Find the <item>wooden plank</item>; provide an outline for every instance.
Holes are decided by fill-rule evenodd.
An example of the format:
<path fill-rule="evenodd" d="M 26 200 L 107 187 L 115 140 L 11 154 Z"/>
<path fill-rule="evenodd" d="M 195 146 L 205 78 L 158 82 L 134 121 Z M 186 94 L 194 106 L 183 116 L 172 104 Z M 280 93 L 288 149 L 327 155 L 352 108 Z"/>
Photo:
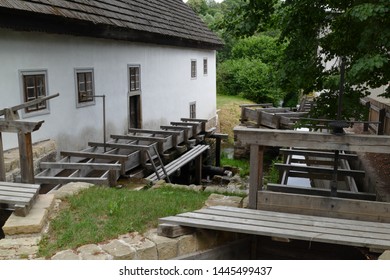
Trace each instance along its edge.
<path fill-rule="evenodd" d="M 147 136 L 129 135 L 111 135 L 111 138 L 116 139 L 132 140 L 139 141 L 160 142 L 158 143 L 165 142 L 169 139 L 167 138 L 155 137 L 151 136 Z"/>
<path fill-rule="evenodd" d="M 9 192 L 8 191 L 16 193 L 31 193 L 33 194 L 39 192 L 39 188 L 35 189 L 26 188 L 18 187 L 6 186 L 0 185 L 0 190 Z"/>
<path fill-rule="evenodd" d="M 176 131 L 157 130 L 145 129 L 137 129 L 131 128 L 127 130 L 129 131 L 127 132 L 132 133 L 143 133 L 148 134 L 165 135 L 180 135 L 180 132 Z"/>
<path fill-rule="evenodd" d="M 334 170 L 331 168 L 320 167 L 312 166 L 294 165 L 288 164 L 275 163 L 274 166 L 279 169 L 293 171 L 307 172 L 320 173 L 329 174 L 333 174 Z M 361 170 L 338 169 L 337 173 L 343 176 L 359 176 L 361 177 L 365 175 L 365 172 Z"/>
<path fill-rule="evenodd" d="M 390 153 L 390 136 L 364 135 L 351 134 L 339 135 L 334 135 L 329 133 L 313 132 L 308 132 L 285 130 L 256 129 L 252 128 L 235 127 L 234 132 L 238 142 L 239 142 L 243 145 L 257 145 L 283 147 L 304 147 L 310 149 L 318 149 L 319 147 L 324 150 L 338 150 L 359 152 Z"/>
<path fill-rule="evenodd" d="M 257 209 L 271 211 L 277 211 L 289 213 L 296 213 L 310 215 L 322 216 L 335 218 L 352 219 L 366 221 L 390 223 L 390 204 L 381 202 L 367 201 L 340 198 L 315 196 L 309 195 L 291 194 L 263 191 L 259 191 Z"/>
<path fill-rule="evenodd" d="M 59 93 L 43 97 L 40 97 L 34 100 L 17 105 L 10 108 L 8 108 L 12 111 L 17 111 L 40 103 L 51 99 L 59 96 Z M 5 114 L 5 110 L 0 110 L 0 116 L 4 115 Z"/>
<path fill-rule="evenodd" d="M 19 132 L 18 135 L 19 154 L 20 160 L 20 164 L 21 182 L 24 183 L 29 183 L 33 184 L 34 182 L 34 164 L 33 157 L 32 142 L 31 133 L 29 132 L 27 133 Z"/>
<path fill-rule="evenodd" d="M 41 168 L 58 169 L 80 169 L 101 170 L 121 170 L 122 166 L 121 164 L 98 163 L 82 163 L 62 162 L 41 162 L 40 165 Z"/>
<path fill-rule="evenodd" d="M 73 182 L 83 182 L 100 185 L 108 184 L 108 180 L 107 178 L 85 177 L 44 177 L 36 176 L 36 182 L 40 183 L 41 184 L 65 184 Z"/>
<path fill-rule="evenodd" d="M 29 203 L 31 199 L 30 198 L 22 197 L 14 197 L 4 196 L 0 195 L 0 203 L 11 204 L 25 204 Z"/>
<path fill-rule="evenodd" d="M 20 120 L 8 120 L 0 119 L 0 131 L 4 132 L 13 133 L 20 133 L 18 132 L 25 133 L 30 133 L 39 129 L 43 123 L 45 121 L 39 121 L 35 122 Z"/>
<path fill-rule="evenodd" d="M 271 227 L 262 225 L 244 224 L 240 224 L 234 227 L 235 223 L 243 219 L 238 219 L 233 222 L 228 222 L 218 221 L 217 219 L 209 220 L 198 219 L 176 216 L 174 217 L 170 217 L 159 219 L 160 222 L 165 223 L 175 223 L 184 226 L 194 227 L 208 229 L 257 235 L 277 237 L 280 238 L 287 238 L 315 242 L 319 242 L 335 244 L 340 244 L 361 247 L 368 247 L 378 249 L 385 250 L 390 248 L 390 240 L 373 239 L 369 239 L 365 237 L 341 236 L 337 234 L 312 232 L 308 232 L 297 229 L 288 229 L 277 227 Z"/>
<path fill-rule="evenodd" d="M 383 232 L 373 232 L 364 227 L 354 226 L 338 225 L 336 220 L 332 223 L 308 222 L 300 222 L 296 220 L 292 220 L 287 218 L 265 217 L 259 218 L 260 217 L 252 218 L 247 215 L 244 217 L 241 215 L 224 215 L 217 211 L 210 211 L 204 210 L 206 211 L 187 212 L 189 213 L 178 214 L 177 217 L 184 217 L 192 219 L 197 219 L 230 223 L 232 229 L 248 225 L 274 228 L 278 228 L 282 230 L 297 230 L 308 233 L 323 234 L 331 234 L 346 237 L 344 238 L 353 237 L 381 240 L 386 241 L 390 244 L 390 231 L 384 228 Z"/>
<path fill-rule="evenodd" d="M 88 145 L 92 147 L 104 147 L 120 149 L 132 150 L 133 151 L 148 150 L 152 147 L 147 145 L 128 144 L 110 143 L 92 142 L 88 142 Z"/>
<path fill-rule="evenodd" d="M 61 151 L 59 155 L 67 157 L 66 156 L 82 158 L 86 158 L 103 159 L 115 161 L 115 160 L 122 161 L 122 162 L 127 160 L 128 158 L 129 157 L 125 155 L 109 154 L 98 153 L 86 152 L 81 152 L 65 151 Z"/>
<path fill-rule="evenodd" d="M 181 118 L 181 121 L 186 122 L 195 122 L 206 123 L 210 120 L 207 119 L 204 119 L 190 118 Z"/>
<path fill-rule="evenodd" d="M 287 193 L 303 194 L 308 195 L 323 196 L 330 197 L 331 195 L 329 189 L 309 188 L 298 186 L 287 185 L 277 184 L 267 184 L 266 190 L 269 191 Z M 338 190 L 337 193 L 337 197 L 342 198 L 346 198 L 362 200 L 366 200 L 375 201 L 376 199 L 376 195 L 371 193 L 355 192 L 346 191 Z"/>
<path fill-rule="evenodd" d="M 8 191 L 2 190 L 0 188 L 0 196 L 5 197 L 16 197 L 29 198 L 33 197 L 35 193 L 19 192 L 12 191 Z"/>
<path fill-rule="evenodd" d="M 334 158 L 335 154 L 331 152 L 316 151 L 310 150 L 290 149 L 280 149 L 279 151 L 283 154 L 299 155 L 304 156 L 316 157 L 329 158 Z M 355 154 L 347 154 L 343 153 L 345 154 L 340 154 L 339 157 L 340 159 L 353 160 L 357 160 L 358 156 Z"/>
<path fill-rule="evenodd" d="M 0 181 L 5 181 L 6 179 L 5 163 L 4 158 L 4 152 L 3 147 L 2 134 L 0 130 Z"/>
<path fill-rule="evenodd" d="M 231 213 L 247 214 L 257 216 L 264 217 L 268 216 L 271 217 L 282 218 L 286 218 L 290 220 L 296 220 L 295 222 L 309 221 L 315 223 L 315 222 L 328 223 L 331 225 L 335 225 L 356 226 L 369 230 L 381 232 L 387 232 L 390 228 L 390 223 L 386 223 L 365 221 L 351 220 L 349 219 L 335 218 L 319 216 L 306 215 L 290 213 L 282 212 L 267 211 L 255 209 L 238 208 L 234 207 L 222 206 L 213 206 L 208 208 L 210 209 L 220 210 L 226 213 L 227 216 L 232 215 Z"/>

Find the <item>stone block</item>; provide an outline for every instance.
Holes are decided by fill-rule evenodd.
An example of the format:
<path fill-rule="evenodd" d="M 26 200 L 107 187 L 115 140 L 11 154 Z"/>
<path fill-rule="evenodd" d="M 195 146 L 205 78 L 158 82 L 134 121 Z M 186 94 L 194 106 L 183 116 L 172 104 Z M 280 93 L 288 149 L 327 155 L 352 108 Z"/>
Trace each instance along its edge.
<path fill-rule="evenodd" d="M 146 238 L 155 243 L 157 250 L 158 259 L 161 260 L 166 260 L 174 258 L 178 255 L 178 240 L 173 238 L 169 238 L 157 235 L 157 229 L 153 229 L 153 230 L 148 231 L 145 235 Z"/>
<path fill-rule="evenodd" d="M 211 194 L 205 204 L 207 207 L 214 206 L 224 206 L 237 207 L 241 207 L 242 205 L 242 197 L 232 196 L 226 196 L 218 194 Z"/>
<path fill-rule="evenodd" d="M 61 251 L 55 254 L 51 259 L 54 260 L 81 260 L 81 257 L 72 250 L 64 250 L 66 251 Z"/>
<path fill-rule="evenodd" d="M 194 233 L 190 235 L 187 235 L 181 236 L 177 238 L 178 243 L 177 248 L 178 246 L 178 251 L 177 256 L 181 256 L 193 253 L 197 251 L 198 245 L 197 240 Z"/>
<path fill-rule="evenodd" d="M 63 186 L 59 189 L 54 192 L 55 198 L 60 199 L 62 199 L 69 196 L 75 195 L 81 191 L 82 190 L 90 187 L 94 185 L 93 184 L 80 182 L 71 182 L 73 183 L 69 183 Z"/>
<path fill-rule="evenodd" d="M 386 251 L 380 255 L 378 259 L 381 260 L 390 260 L 390 250 L 388 250 Z"/>
<path fill-rule="evenodd" d="M 89 245 L 84 245 L 78 248 L 77 251 L 82 260 L 107 260 L 112 259 L 112 257 L 102 250 L 98 245 L 94 244 L 87 244 Z"/>
<path fill-rule="evenodd" d="M 122 240 L 131 246 L 136 250 L 136 254 L 135 259 L 140 260 L 156 260 L 158 259 L 157 248 L 155 243 L 147 239 L 143 236 L 138 233 L 134 232 L 136 233 L 130 233 L 126 235 L 118 237 Z"/>
<path fill-rule="evenodd" d="M 132 260 L 135 258 L 136 252 L 135 248 L 130 246 L 130 245 L 120 240 L 115 239 L 115 240 L 110 241 L 109 243 L 100 245 L 101 248 L 106 252 L 113 257 L 114 260 Z"/>

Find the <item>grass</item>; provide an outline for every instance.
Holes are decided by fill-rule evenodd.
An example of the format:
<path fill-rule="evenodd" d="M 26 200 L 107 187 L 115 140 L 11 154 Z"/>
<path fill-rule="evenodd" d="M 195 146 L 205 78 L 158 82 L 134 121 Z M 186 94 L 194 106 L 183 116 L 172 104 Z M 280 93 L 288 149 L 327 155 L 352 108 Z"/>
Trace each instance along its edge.
<path fill-rule="evenodd" d="M 240 169 L 240 177 L 244 178 L 245 177 L 249 175 L 250 166 L 249 161 L 250 160 L 244 159 L 232 159 L 225 157 L 222 153 L 221 161 L 221 165 L 224 166 L 231 166 L 236 167 Z"/>
<path fill-rule="evenodd" d="M 92 187 L 75 196 L 68 198 L 65 202 L 66 207 L 60 211 L 58 215 L 51 223 L 50 231 L 40 244 L 40 255 L 44 257 L 48 257 L 61 250 L 75 248 L 85 244 L 96 243 L 115 238 L 119 235 L 136 231 L 142 233 L 150 228 L 156 227 L 158 223 L 158 218 L 173 215 L 184 212 L 191 211 L 201 208 L 210 194 L 181 189 L 175 189 L 168 187 L 153 190 L 143 191 L 132 191 L 126 188 L 121 189 L 97 187 Z"/>

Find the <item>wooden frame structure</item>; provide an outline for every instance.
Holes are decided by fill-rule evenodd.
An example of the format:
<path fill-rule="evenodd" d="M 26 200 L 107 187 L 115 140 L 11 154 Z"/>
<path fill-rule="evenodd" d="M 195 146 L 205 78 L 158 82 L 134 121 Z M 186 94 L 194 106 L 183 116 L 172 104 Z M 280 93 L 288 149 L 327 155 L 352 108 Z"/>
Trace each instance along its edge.
<path fill-rule="evenodd" d="M 363 152 L 386 153 L 390 153 L 390 136 L 362 135 L 349 134 L 341 135 L 335 135 L 328 133 L 292 131 L 284 130 L 255 129 L 242 127 L 236 127 L 234 131 L 237 141 L 244 145 L 250 145 L 250 180 L 249 207 L 253 209 L 259 208 L 259 196 L 263 190 L 262 182 L 263 172 L 263 154 L 265 146 L 284 147 L 304 147 L 310 149 L 317 149 L 335 151 Z M 327 198 L 329 202 L 327 204 L 331 205 L 332 198 Z M 310 196 L 310 189 L 305 193 Z"/>
<path fill-rule="evenodd" d="M 154 130 L 150 129 L 129 129 L 126 135 L 111 135 L 109 140 L 104 143 L 96 142 L 88 142 L 89 148 L 82 151 L 60 151 L 62 158 L 57 162 L 44 162 L 40 165 L 43 171 L 36 175 L 35 179 L 37 183 L 51 185 L 55 189 L 66 183 L 77 181 L 114 186 L 121 175 L 139 177 L 147 176 L 152 172 L 156 173 L 149 176 L 151 180 L 165 178 L 169 181 L 169 175 L 182 166 L 192 160 L 197 159 L 197 178 L 201 177 L 201 154 L 208 149 L 208 145 L 195 146 L 214 133 L 214 130 L 206 131 L 206 124 L 209 120 L 184 118 L 179 122 L 172 122 L 170 126 L 161 126 L 161 129 Z M 174 160 L 167 168 L 163 165 Z"/>

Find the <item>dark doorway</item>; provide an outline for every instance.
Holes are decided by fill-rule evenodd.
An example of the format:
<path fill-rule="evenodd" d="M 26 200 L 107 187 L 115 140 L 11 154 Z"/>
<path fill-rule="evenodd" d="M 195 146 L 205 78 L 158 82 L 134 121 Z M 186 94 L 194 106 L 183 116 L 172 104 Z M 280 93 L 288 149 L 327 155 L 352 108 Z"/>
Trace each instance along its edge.
<path fill-rule="evenodd" d="M 141 128 L 141 113 L 140 115 L 141 109 L 141 100 L 140 95 L 134 95 L 129 97 L 129 127 L 132 128 Z"/>

